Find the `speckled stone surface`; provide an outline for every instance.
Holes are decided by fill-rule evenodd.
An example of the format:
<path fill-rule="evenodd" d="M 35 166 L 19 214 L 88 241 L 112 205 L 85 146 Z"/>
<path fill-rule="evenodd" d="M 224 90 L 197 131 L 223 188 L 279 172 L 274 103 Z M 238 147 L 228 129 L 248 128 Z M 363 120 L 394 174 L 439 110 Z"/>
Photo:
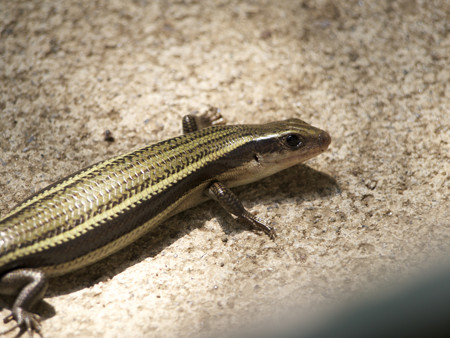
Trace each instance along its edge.
<path fill-rule="evenodd" d="M 183 114 L 216 106 L 230 123 L 256 123 L 297 117 L 330 132 L 333 140 L 329 151 L 307 163 L 235 191 L 247 207 L 275 225 L 279 235 L 275 242 L 236 223 L 211 201 L 171 219 L 127 249 L 99 263 L 71 275 L 53 280 L 46 300 L 52 307 L 43 305 L 45 337 L 184 337 L 217 336 L 268 317 L 276 317 L 292 307 L 300 312 L 353 299 L 380 284 L 394 284 L 447 254 L 450 246 L 449 163 L 450 117 L 450 38 L 448 22 L 450 6 L 448 1 L 198 1 L 0 1 L 0 212 L 2 216 L 18 202 L 44 186 L 87 165 L 179 133 Z M 104 141 L 104 131 L 111 130 L 115 142 Z"/>

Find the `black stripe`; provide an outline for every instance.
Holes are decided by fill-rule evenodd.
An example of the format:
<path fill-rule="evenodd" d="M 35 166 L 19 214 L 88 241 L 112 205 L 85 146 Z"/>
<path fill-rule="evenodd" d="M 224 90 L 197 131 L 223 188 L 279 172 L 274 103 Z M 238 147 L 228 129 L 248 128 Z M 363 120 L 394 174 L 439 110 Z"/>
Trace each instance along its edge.
<path fill-rule="evenodd" d="M 106 223 L 98 226 L 84 234 L 63 244 L 21 258 L 7 264 L 1 269 L 4 271 L 20 267 L 41 267 L 58 265 L 72 261 L 106 245 L 132 231 L 139 226 L 156 216 L 179 199 L 187 192 L 191 191 L 202 183 L 213 181 L 215 177 L 252 158 L 253 155 L 249 152 L 242 153 L 241 146 L 220 159 L 214 161 L 181 180 L 156 196 L 150 198 L 137 205 L 130 210 L 120 214 Z"/>
<path fill-rule="evenodd" d="M 10 230 L 18 232 L 18 225 L 14 219 L 26 214 L 35 205 L 51 200 L 56 196 L 60 197 L 71 188 L 76 187 L 84 182 L 88 183 L 93 179 L 100 175 L 117 170 L 123 171 L 132 169 L 138 157 L 150 153 L 148 160 L 156 166 L 162 168 L 156 171 L 156 175 L 152 181 L 148 180 L 142 185 L 125 192 L 115 200 L 109 201 L 104 205 L 109 209 L 127 199 L 129 195 L 153 185 L 182 170 L 183 166 L 175 164 L 176 157 L 164 158 L 164 153 L 170 151 L 175 152 L 179 147 L 196 140 L 199 140 L 209 134 L 214 134 L 219 129 L 226 129 L 222 126 L 211 129 L 203 129 L 196 133 L 185 135 L 170 139 L 151 145 L 119 158 L 101 169 L 95 170 L 84 177 L 45 197 L 41 198 L 27 207 L 11 215 L 0 223 L 0 228 L 2 224 L 11 223 Z M 59 227 L 47 231 L 43 233 L 37 238 L 28 241 L 24 241 L 23 235 L 20 243 L 16 243 L 9 241 L 0 249 L 1 255 L 5 255 L 19 248 L 28 246 L 61 233 L 68 231 L 83 223 L 89 218 L 93 217 L 103 212 L 105 208 L 100 208 L 95 212 L 81 215 L 79 218 L 71 219 L 70 224 L 65 224 L 63 228 Z M 200 146 L 206 150 L 200 153 L 193 151 L 188 154 L 187 162 L 192 163 L 196 162 L 209 153 L 217 151 L 220 146 L 220 144 L 216 138 L 210 138 Z M 18 207 L 22 204 L 73 177 L 102 163 L 108 160 L 94 164 L 64 178 L 39 191 L 19 204 Z M 33 218 L 38 218 L 45 210 L 41 212 L 35 212 L 31 213 L 25 218 L 21 220 L 21 223 L 27 223 Z M 223 137 L 227 137 L 235 131 L 229 128 L 229 132 Z M 161 157 L 159 160 L 154 151 L 159 151 Z M 65 214 L 61 213 L 60 217 L 65 217 Z M 186 152 L 183 152 L 183 156 L 186 156 Z M 121 168 L 125 163 L 125 167 Z"/>

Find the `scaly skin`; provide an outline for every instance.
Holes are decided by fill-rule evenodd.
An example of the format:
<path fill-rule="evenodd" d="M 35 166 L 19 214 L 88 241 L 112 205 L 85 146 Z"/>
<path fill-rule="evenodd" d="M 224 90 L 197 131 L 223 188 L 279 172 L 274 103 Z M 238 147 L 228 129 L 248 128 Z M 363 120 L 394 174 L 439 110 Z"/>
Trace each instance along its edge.
<path fill-rule="evenodd" d="M 217 125 L 201 129 L 205 125 L 219 121 L 220 115 L 200 117 L 188 116 L 183 123 L 185 135 L 166 140 L 90 166 L 49 186 L 22 202 L 0 221 L 0 294 L 17 295 L 11 314 L 4 322 L 15 320 L 20 330 L 19 335 L 25 331 L 41 333 L 39 319 L 32 311 L 33 305 L 43 298 L 47 285 L 47 277 L 61 275 L 93 263 L 125 247 L 171 216 L 204 201 L 209 197 L 216 199 L 230 213 L 264 231 L 270 236 L 274 236 L 274 230 L 245 210 L 238 199 L 228 188 L 252 182 L 304 161 L 326 150 L 331 140 L 327 133 L 300 120 L 293 119 L 260 125 L 237 125 L 233 126 Z"/>

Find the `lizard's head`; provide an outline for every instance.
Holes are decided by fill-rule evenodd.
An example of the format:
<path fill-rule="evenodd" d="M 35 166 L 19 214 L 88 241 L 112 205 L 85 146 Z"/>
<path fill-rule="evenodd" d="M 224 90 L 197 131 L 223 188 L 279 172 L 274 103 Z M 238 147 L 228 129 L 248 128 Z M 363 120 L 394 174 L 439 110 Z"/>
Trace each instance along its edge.
<path fill-rule="evenodd" d="M 230 186 L 245 184 L 258 180 L 295 165 L 303 162 L 325 151 L 328 147 L 331 141 L 331 137 L 327 132 L 312 126 L 301 120 L 297 119 L 287 119 L 289 120 L 280 121 L 259 125 L 253 125 L 245 126 L 247 132 L 250 136 L 251 140 L 248 145 L 233 153 L 233 162 L 242 164 L 235 167 L 232 174 L 227 176 L 228 180 Z"/>

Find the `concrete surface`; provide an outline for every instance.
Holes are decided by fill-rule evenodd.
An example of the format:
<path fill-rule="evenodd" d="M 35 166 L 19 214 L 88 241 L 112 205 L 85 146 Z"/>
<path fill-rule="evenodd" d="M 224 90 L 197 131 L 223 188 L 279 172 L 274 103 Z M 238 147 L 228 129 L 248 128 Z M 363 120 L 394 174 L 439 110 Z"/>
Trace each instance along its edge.
<path fill-rule="evenodd" d="M 296 117 L 329 131 L 333 140 L 329 151 L 313 160 L 252 185 L 235 189 L 247 207 L 276 226 L 279 235 L 275 242 L 234 222 L 212 201 L 172 218 L 151 234 L 116 255 L 79 272 L 52 281 L 47 303 L 40 306 L 44 316 L 43 329 L 46 337 L 180 337 L 219 336 L 265 318 L 281 318 L 287 309 L 311 314 L 315 308 L 362 296 L 368 289 L 405 280 L 428 264 L 448 255 L 450 243 L 449 173 L 450 107 L 450 42 L 449 25 L 450 5 L 448 1 L 172 1 L 0 1 L 0 215 L 4 215 L 20 200 L 58 179 L 92 163 L 180 133 L 180 118 L 188 112 L 217 107 L 230 123 L 256 123 Z M 115 142 L 104 141 L 104 131 L 111 130 Z"/>

